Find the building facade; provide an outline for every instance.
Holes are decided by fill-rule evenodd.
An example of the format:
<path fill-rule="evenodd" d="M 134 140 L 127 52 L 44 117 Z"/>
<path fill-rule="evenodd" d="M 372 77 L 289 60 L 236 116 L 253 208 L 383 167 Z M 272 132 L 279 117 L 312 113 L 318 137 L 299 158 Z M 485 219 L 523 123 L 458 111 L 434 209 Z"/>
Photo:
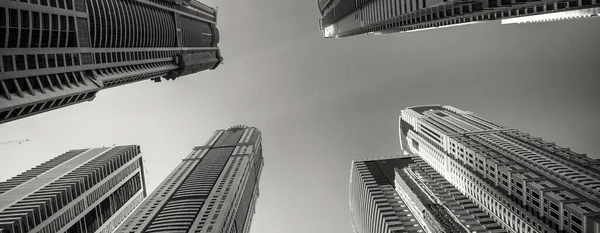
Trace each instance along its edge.
<path fill-rule="evenodd" d="M 464 25 L 494 20 L 502 20 L 502 24 L 517 23 L 528 23 L 597 16 L 600 12 L 600 0 L 582 0 L 578 1 L 562 0 L 541 1 L 521 0 L 317 0 L 322 17 L 319 22 L 324 38 L 334 38 L 365 34 L 381 34 L 416 31 Z"/>
<path fill-rule="evenodd" d="M 600 232 L 600 161 L 588 157 L 529 134 L 480 118 L 472 113 L 449 106 L 430 105 L 407 108 L 402 111 L 399 121 L 401 147 L 419 156 L 454 187 L 471 200 L 504 229 L 509 232 L 544 233 L 552 232 L 577 233 L 587 233 Z"/>
<path fill-rule="evenodd" d="M 75 233 L 111 233 L 142 201 L 146 195 L 146 190 L 143 165 L 139 146 L 116 146 L 118 147 L 71 150 L 4 182 L 0 183 L 0 233 L 54 233 L 58 232 Z"/>
<path fill-rule="evenodd" d="M 213 232 L 226 233 L 248 233 L 259 193 L 258 184 L 263 165 L 261 132 L 254 127 L 235 126 L 225 130 L 217 130 L 204 145 L 196 147 L 191 152 L 181 163 L 130 216 L 118 229 L 117 232 L 124 233 L 188 232 L 207 233 Z"/>
<path fill-rule="evenodd" d="M 350 202 L 351 223 L 355 233 L 407 233 L 424 232 L 424 228 L 422 224 L 418 222 L 413 212 L 401 198 L 395 190 L 394 184 L 395 168 L 401 168 L 405 167 L 412 162 L 410 157 L 401 158 L 393 157 L 387 157 L 385 158 L 361 159 L 352 161 L 349 190 Z"/>
<path fill-rule="evenodd" d="M 209 69 L 214 69 L 223 61 L 217 46 L 219 40 L 219 32 L 216 27 L 217 11 L 195 0 L 9 0 L 2 0 L 0 4 L 0 124 L 6 122 L 94 99 L 97 92 L 103 89 L 150 79 L 158 82 L 162 78 L 172 80 L 182 76 Z"/>
<path fill-rule="evenodd" d="M 352 165 L 350 187 L 350 205 L 353 229 L 357 233 L 395 233 L 399 232 L 450 233 L 462 233 L 483 232 L 502 233 L 506 232 L 476 205 L 448 183 L 445 179 L 418 156 L 408 155 L 407 156 L 360 160 L 353 161 Z"/>

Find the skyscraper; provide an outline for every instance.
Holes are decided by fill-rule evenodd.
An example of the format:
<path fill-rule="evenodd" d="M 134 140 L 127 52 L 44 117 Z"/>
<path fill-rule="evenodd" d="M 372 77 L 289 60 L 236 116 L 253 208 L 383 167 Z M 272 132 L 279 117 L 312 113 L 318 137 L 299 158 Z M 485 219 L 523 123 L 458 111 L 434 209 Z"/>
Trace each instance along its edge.
<path fill-rule="evenodd" d="M 401 147 L 419 156 L 454 187 L 480 207 L 497 223 L 509 232 L 545 233 L 552 232 L 581 233 L 600 232 L 600 161 L 588 157 L 521 131 L 497 124 L 479 117 L 470 112 L 447 106 L 432 105 L 412 107 L 403 110 L 399 119 Z"/>
<path fill-rule="evenodd" d="M 388 0 L 318 0 L 319 9 L 323 17 L 319 22 L 324 38 L 331 38 L 344 37 L 363 34 L 382 34 L 423 30 L 463 25 L 494 20 L 502 20 L 502 24 L 537 22 L 596 16 L 600 13 L 600 0 L 582 0 L 578 1 L 564 0 L 537 1 L 525 0 Z"/>
<path fill-rule="evenodd" d="M 0 124 L 6 122 L 94 99 L 97 92 L 103 89 L 149 79 L 159 82 L 163 76 L 167 80 L 209 69 L 214 69 L 223 61 L 217 46 L 219 40 L 219 32 L 216 27 L 217 11 L 195 0 L 20 0 L 1 0 L 0 5 Z"/>
<path fill-rule="evenodd" d="M 463 195 L 420 158 L 416 156 L 401 156 L 353 161 L 351 170 L 350 191 L 350 206 L 352 223 L 355 233 L 396 233 L 405 232 L 414 233 L 418 232 L 437 233 L 461 233 L 484 232 L 502 233 L 506 232 L 476 205 Z"/>
<path fill-rule="evenodd" d="M 116 146 L 118 147 L 71 150 L 4 182 L 0 183 L 0 233 L 7 233 L 53 233 L 57 232 L 78 233 L 111 233 L 142 201 L 146 194 L 142 159 L 139 146 Z"/>
<path fill-rule="evenodd" d="M 250 225 L 259 193 L 258 184 L 263 165 L 261 132 L 254 127 L 234 126 L 224 130 L 217 130 L 204 145 L 196 147 L 191 152 L 181 163 L 130 216 L 118 229 L 117 232 L 124 233 L 189 232 L 207 233 L 212 232 L 243 233 L 249 232 Z"/>

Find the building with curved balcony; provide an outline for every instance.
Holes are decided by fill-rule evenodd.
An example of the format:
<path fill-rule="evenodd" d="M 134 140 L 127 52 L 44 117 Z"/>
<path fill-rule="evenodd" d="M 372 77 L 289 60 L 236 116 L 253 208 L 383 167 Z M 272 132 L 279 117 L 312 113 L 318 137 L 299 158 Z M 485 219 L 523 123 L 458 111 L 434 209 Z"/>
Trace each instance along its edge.
<path fill-rule="evenodd" d="M 467 197 L 509 233 L 525 232 L 530 233 L 577 233 L 600 232 L 600 160 L 594 159 L 529 134 L 487 120 L 465 111 L 450 106 L 428 105 L 411 107 L 401 111 L 399 122 L 399 132 L 402 148 L 418 156 L 445 179 L 449 184 Z"/>
<path fill-rule="evenodd" d="M 203 233 L 217 232 L 238 233 L 249 233 L 252 218 L 259 193 L 258 184 L 263 165 L 262 150 L 262 140 L 260 131 L 254 127 L 234 126 L 224 130 L 217 130 L 204 145 L 196 147 L 191 152 L 181 163 L 129 217 L 116 231 L 122 233 L 192 232 Z"/>
<path fill-rule="evenodd" d="M 142 201 L 146 196 L 146 189 L 142 156 L 138 145 L 71 150 L 3 182 L 0 182 L 0 233 L 56 233 L 60 232 L 75 233 L 111 233 Z"/>
<path fill-rule="evenodd" d="M 350 186 L 350 201 L 351 221 L 355 233 L 470 233 L 477 232 L 506 233 L 507 231 L 503 229 L 478 207 L 451 185 L 418 156 L 410 155 L 381 158 L 353 160 L 351 169 Z"/>
<path fill-rule="evenodd" d="M 325 38 L 334 38 L 358 35 L 374 35 L 401 32 L 412 32 L 472 24 L 474 23 L 501 20 L 502 24 L 521 23 L 531 23 L 570 19 L 576 19 L 599 16 L 600 10 L 600 0 L 584 0 L 580 1 L 560 0 L 543 1 L 539 0 L 316 0 L 322 17 L 318 22 Z"/>
<path fill-rule="evenodd" d="M 216 26 L 217 11 L 195 0 L 18 0 L 2 0 L 0 4 L 0 124 L 11 121 L 94 99 L 97 92 L 103 89 L 150 79 L 158 82 L 162 79 L 171 80 L 198 72 L 217 68 L 223 59 L 217 45 L 219 41 L 219 31 Z"/>

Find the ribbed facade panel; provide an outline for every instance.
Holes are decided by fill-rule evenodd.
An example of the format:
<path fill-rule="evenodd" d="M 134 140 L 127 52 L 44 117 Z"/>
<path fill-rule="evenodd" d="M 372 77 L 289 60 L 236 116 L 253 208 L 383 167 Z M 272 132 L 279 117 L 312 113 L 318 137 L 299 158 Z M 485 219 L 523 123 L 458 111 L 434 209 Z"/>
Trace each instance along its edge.
<path fill-rule="evenodd" d="M 508 232 L 560 232 L 577 233 L 598 231 L 595 224 L 600 222 L 600 175 L 595 168 L 597 161 L 555 144 L 519 131 L 490 122 L 471 113 L 447 106 L 421 106 L 403 110 L 400 120 L 400 132 L 403 148 L 418 155 L 462 193 L 468 197 L 488 214 Z"/>
<path fill-rule="evenodd" d="M 396 233 L 405 232 L 412 233 L 425 231 L 423 226 L 417 222 L 413 212 L 409 208 L 403 201 L 395 190 L 393 178 L 394 168 L 404 166 L 410 162 L 410 158 L 394 158 L 392 159 L 380 159 L 356 160 L 352 162 L 349 188 L 350 202 L 351 223 L 355 233 Z M 380 162 L 396 164 L 395 165 L 383 168 L 378 165 Z M 392 180 L 389 176 L 391 172 Z"/>
<path fill-rule="evenodd" d="M 320 23 L 325 38 L 343 37 L 364 34 L 406 32 L 440 28 L 494 20 L 501 20 L 505 23 L 512 23 L 539 22 L 596 16 L 600 9 L 600 4 L 599 0 L 573 1 L 516 1 L 494 0 L 462 1 L 430 0 L 332 0 L 320 8 L 323 16 Z"/>
<path fill-rule="evenodd" d="M 216 131 L 204 145 L 196 147 L 182 162 L 117 230 L 119 232 L 196 232 L 200 233 L 209 232 L 248 232 L 251 218 L 258 193 L 258 182 L 263 164 L 260 131 L 254 128 L 242 126 L 236 126 L 228 129 Z"/>
<path fill-rule="evenodd" d="M 4 233 L 35 232 L 51 233 L 56 232 L 95 232 L 112 226 L 114 230 L 115 221 L 122 221 L 124 216 L 134 209 L 130 206 L 139 204 L 145 193 L 145 186 L 143 182 L 142 163 L 139 147 L 135 146 L 122 146 L 110 148 L 100 148 L 85 150 L 76 150 L 68 152 L 42 165 L 54 165 L 31 180 L 25 181 L 22 185 L 15 187 L 0 195 L 1 204 L 0 209 L 0 231 Z"/>
<path fill-rule="evenodd" d="M 72 158 L 78 156 L 86 150 L 72 150 L 47 161 L 42 164 L 35 167 L 20 174 L 1 183 L 0 184 L 0 195 L 30 180 L 35 178 L 41 174 Z"/>
<path fill-rule="evenodd" d="M 216 10 L 196 1 L 98 0 L 24 1 L 7 0 L 0 2 L 0 63 L 0 124 L 75 104 L 93 100 L 97 92 L 103 89 L 132 83 L 144 80 L 152 80 L 158 82 L 162 79 L 171 80 L 194 73 L 215 68 L 223 61 L 217 46 L 219 39 L 219 33 L 216 27 Z"/>

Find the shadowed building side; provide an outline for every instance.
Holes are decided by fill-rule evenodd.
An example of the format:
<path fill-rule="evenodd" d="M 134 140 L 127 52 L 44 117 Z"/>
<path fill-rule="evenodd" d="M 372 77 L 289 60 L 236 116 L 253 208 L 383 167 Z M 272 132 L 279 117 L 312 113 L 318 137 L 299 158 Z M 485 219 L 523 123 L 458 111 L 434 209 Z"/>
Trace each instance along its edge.
<path fill-rule="evenodd" d="M 217 11 L 195 0 L 178 1 L 170 0 L 103 0 L 19 1 L 7 0 L 0 3 L 0 124 L 33 115 L 94 99 L 97 92 L 103 89 L 150 79 L 158 82 L 163 78 L 169 80 L 202 71 L 216 68 L 223 59 L 218 48 L 219 32 L 216 27 Z"/>
<path fill-rule="evenodd" d="M 325 39 L 365 34 L 383 34 L 399 32 L 414 32 L 424 30 L 464 25 L 480 22 L 487 22 L 501 19 L 503 24 L 510 23 L 517 23 L 538 22 L 598 16 L 600 9 L 600 0 L 584 0 L 580 1 L 558 0 L 545 1 L 533 0 L 316 0 L 323 19 L 318 20 Z"/>
<path fill-rule="evenodd" d="M 203 233 L 216 232 L 239 233 L 249 232 L 251 222 L 259 192 L 258 183 L 263 165 L 261 132 L 254 127 L 235 126 L 225 130 L 217 130 L 204 145 L 196 147 L 181 163 L 119 228 L 118 232 L 128 233 L 179 232 L 194 232 Z"/>
<path fill-rule="evenodd" d="M 404 158 L 388 158 L 357 160 L 352 162 L 349 188 L 351 223 L 355 233 L 395 233 L 406 232 L 410 233 L 423 232 L 424 227 L 416 221 L 414 214 L 402 200 L 394 188 L 394 168 L 400 167 L 401 168 L 411 162 L 410 157 Z"/>
<path fill-rule="evenodd" d="M 143 165 L 139 146 L 119 146 L 115 147 L 74 150 L 67 152 L 4 182 L 0 183 L 0 233 L 35 233 L 39 232 L 48 233 L 64 232 L 73 233 L 93 232 L 100 233 L 111 233 L 142 201 L 146 195 L 146 190 Z"/>

